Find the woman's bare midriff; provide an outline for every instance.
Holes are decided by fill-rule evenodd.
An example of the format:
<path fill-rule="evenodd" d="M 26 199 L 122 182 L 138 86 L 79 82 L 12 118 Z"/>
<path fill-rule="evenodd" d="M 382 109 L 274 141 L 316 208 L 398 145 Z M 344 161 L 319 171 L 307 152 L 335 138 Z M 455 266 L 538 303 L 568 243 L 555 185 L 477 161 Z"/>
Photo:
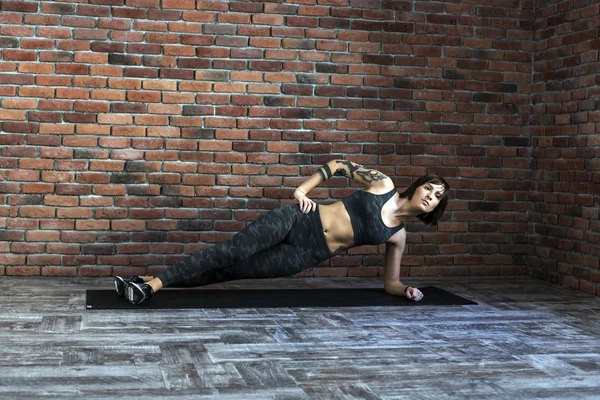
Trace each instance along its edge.
<path fill-rule="evenodd" d="M 344 205 L 340 200 L 334 203 L 326 205 L 318 205 L 319 209 L 320 217 L 323 226 L 323 230 L 329 250 L 333 253 L 335 253 L 354 245 L 354 235 L 350 217 L 347 212 Z"/>

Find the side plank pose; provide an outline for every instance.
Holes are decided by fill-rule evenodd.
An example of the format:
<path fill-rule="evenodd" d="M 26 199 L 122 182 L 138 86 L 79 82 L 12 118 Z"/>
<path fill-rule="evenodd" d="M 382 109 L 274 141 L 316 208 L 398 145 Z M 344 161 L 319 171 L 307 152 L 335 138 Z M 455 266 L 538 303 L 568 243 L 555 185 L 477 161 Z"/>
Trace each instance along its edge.
<path fill-rule="evenodd" d="M 401 261 L 406 241 L 405 218 L 416 216 L 427 225 L 436 224 L 445 210 L 448 200 L 449 185 L 441 176 L 430 174 L 419 178 L 403 193 L 397 193 L 392 180 L 381 172 L 344 160 L 332 160 L 323 166 L 295 190 L 294 196 L 300 203 L 285 206 L 267 212 L 231 238 L 183 259 L 155 277 L 148 280 L 138 277 L 115 277 L 115 285 L 118 296 L 125 296 L 133 304 L 140 304 L 165 286 L 193 287 L 234 280 L 283 277 L 293 275 L 316 265 L 343 250 L 356 246 L 386 244 L 385 259 L 384 288 L 387 293 L 402 296 L 415 301 L 421 300 L 424 295 L 417 288 L 406 286 L 399 280 Z M 318 205 L 306 196 L 310 191 L 334 175 L 341 175 L 358 182 L 365 187 L 338 201 L 327 205 Z"/>

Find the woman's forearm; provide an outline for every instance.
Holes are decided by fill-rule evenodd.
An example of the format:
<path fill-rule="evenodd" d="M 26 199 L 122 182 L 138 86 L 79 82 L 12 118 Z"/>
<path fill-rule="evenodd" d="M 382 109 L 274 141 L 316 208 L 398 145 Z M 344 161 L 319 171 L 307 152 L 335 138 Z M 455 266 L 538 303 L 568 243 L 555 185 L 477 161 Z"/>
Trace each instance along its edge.
<path fill-rule="evenodd" d="M 335 172 L 335 166 L 336 160 L 331 160 L 320 168 L 299 186 L 296 190 L 306 194 L 315 187 L 322 183 L 333 175 L 333 172 Z"/>

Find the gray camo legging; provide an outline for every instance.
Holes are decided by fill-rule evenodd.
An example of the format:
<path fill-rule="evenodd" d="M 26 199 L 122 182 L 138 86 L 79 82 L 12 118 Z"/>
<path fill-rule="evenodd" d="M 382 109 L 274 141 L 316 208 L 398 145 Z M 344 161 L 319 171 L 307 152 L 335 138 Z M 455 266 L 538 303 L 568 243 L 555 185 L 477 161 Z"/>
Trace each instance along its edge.
<path fill-rule="evenodd" d="M 302 213 L 298 204 L 292 204 L 267 212 L 231 238 L 183 259 L 157 276 L 165 286 L 192 287 L 239 279 L 252 279 L 280 277 L 293 275 L 318 264 L 332 256 L 326 244 L 318 209 L 307 214 Z"/>

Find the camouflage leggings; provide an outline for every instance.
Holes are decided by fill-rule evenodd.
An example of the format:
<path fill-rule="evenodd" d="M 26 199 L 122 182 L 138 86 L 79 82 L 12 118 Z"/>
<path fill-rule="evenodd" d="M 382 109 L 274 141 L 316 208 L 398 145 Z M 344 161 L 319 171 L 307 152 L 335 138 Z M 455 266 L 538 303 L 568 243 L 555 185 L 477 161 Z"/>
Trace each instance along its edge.
<path fill-rule="evenodd" d="M 180 261 L 157 276 L 165 286 L 183 286 L 192 287 L 239 279 L 253 279 L 289 276 L 316 265 L 332 256 L 327 246 L 318 210 L 305 214 L 301 212 L 298 203 L 268 211 L 230 239 L 194 254 Z"/>

